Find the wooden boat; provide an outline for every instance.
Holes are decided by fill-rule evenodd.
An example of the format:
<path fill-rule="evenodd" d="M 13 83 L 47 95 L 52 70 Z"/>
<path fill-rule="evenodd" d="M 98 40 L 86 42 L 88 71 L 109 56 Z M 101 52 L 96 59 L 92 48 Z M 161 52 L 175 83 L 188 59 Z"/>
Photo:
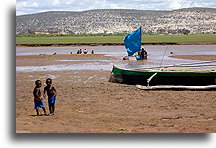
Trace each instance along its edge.
<path fill-rule="evenodd" d="M 138 88 L 143 89 L 147 89 L 151 88 L 148 86 L 159 86 L 163 85 L 167 86 L 162 88 L 169 89 L 167 88 L 174 89 L 181 88 L 179 89 L 187 88 L 184 86 L 194 86 L 192 87 L 186 87 L 189 89 L 195 89 L 199 87 L 197 86 L 203 86 L 198 88 L 200 89 L 211 88 L 216 88 L 215 81 L 216 83 L 216 76 L 215 63 L 216 61 L 212 61 L 212 63 L 212 65 L 208 65 L 211 61 L 209 62 L 194 63 L 188 64 L 183 64 L 177 65 L 177 69 L 176 70 L 176 65 L 171 65 L 167 70 L 167 66 L 163 67 L 161 67 L 163 60 L 165 54 L 164 54 L 161 61 L 160 67 L 156 67 L 159 69 L 154 70 L 153 66 L 148 70 L 139 69 L 135 70 L 127 69 L 122 69 L 117 67 L 113 65 L 112 74 L 109 81 L 112 82 L 122 83 L 134 85 L 144 85 L 144 87 L 138 87 Z M 124 38 L 124 42 L 126 50 L 128 54 L 128 57 L 133 55 L 133 54 L 137 52 L 139 53 L 141 50 L 141 40 L 142 34 L 141 27 L 129 34 Z M 182 70 L 179 68 L 189 67 L 191 66 L 193 67 L 208 66 L 214 66 L 214 69 L 202 70 L 185 70 L 187 69 Z M 161 87 L 159 87 L 154 87 L 150 89 L 157 89 Z M 175 68 L 173 69 L 169 69 L 170 67 Z M 211 84 L 211 87 L 204 87 L 206 86 L 210 86 Z M 138 61 L 141 58 L 137 58 Z M 147 88 L 145 88 L 146 85 Z"/>
<path fill-rule="evenodd" d="M 112 73 L 110 77 L 110 82 L 121 83 L 127 84 L 136 85 L 138 84 L 147 86 L 152 85 L 150 86 L 161 85 L 173 85 L 194 86 L 198 86 L 215 85 L 216 81 L 216 71 L 214 70 L 198 70 L 194 71 L 190 70 L 159 70 L 161 71 L 155 70 L 138 70 L 122 69 L 117 67 L 113 65 Z"/>

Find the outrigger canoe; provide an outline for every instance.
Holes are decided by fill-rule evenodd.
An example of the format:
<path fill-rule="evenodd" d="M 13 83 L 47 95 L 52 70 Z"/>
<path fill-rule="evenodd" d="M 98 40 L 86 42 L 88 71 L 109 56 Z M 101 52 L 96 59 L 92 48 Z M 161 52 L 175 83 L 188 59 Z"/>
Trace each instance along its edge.
<path fill-rule="evenodd" d="M 133 85 L 137 85 L 137 84 L 146 86 L 167 85 L 173 85 L 194 86 L 200 86 L 215 85 L 216 83 L 216 71 L 214 70 L 198 70 L 194 71 L 190 70 L 160 70 L 162 71 L 154 70 L 135 70 L 125 69 L 119 68 L 113 65 L 112 73 L 111 74 L 109 82 L 120 83 L 129 84 Z"/>

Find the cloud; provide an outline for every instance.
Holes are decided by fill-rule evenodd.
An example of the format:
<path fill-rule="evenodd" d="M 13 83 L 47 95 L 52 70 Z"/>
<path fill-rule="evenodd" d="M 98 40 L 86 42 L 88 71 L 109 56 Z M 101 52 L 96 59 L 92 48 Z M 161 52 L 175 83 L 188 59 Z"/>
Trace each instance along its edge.
<path fill-rule="evenodd" d="M 16 3 L 16 9 L 17 15 L 37 13 L 47 11 L 79 11 L 97 9 L 129 9 L 148 10 L 169 10 L 189 7 L 193 1 L 194 0 L 42 0 L 44 1 L 38 0 L 17 0 Z M 216 4 L 214 0 L 197 0 L 193 3 L 192 7 L 207 7 L 216 8 Z"/>
<path fill-rule="evenodd" d="M 76 1 L 74 0 L 69 0 L 65 2 L 66 5 L 70 5 L 74 3 Z"/>
<path fill-rule="evenodd" d="M 38 2 L 26 1 L 18 0 L 16 4 L 16 15 L 20 15 L 32 13 L 38 12 L 34 10 L 38 10 L 38 9 L 40 6 Z"/>
<path fill-rule="evenodd" d="M 58 0 L 53 0 L 52 5 L 55 6 L 60 5 L 60 1 Z"/>
<path fill-rule="evenodd" d="M 168 9 L 178 9 L 182 8 L 197 7 L 203 7 L 216 8 L 216 2 L 215 4 L 214 0 L 195 0 L 197 1 L 191 0 L 167 0 L 166 3 Z"/>
<path fill-rule="evenodd" d="M 213 0 L 196 0 L 194 4 L 196 7 L 207 7 L 216 8 L 216 2 Z"/>
<path fill-rule="evenodd" d="M 39 4 L 35 2 L 33 4 L 32 2 L 32 7 L 39 7 Z"/>

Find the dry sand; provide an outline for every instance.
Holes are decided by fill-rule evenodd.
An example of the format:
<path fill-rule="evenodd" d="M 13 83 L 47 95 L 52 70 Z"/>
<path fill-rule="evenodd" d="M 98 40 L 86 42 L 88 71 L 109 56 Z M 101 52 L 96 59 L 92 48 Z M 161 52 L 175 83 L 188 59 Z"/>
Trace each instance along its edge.
<path fill-rule="evenodd" d="M 71 70 L 69 71 L 56 71 L 28 72 L 16 73 L 16 132 L 19 133 L 211 133 L 215 132 L 215 91 L 170 91 L 166 90 L 156 91 L 147 91 L 141 90 L 133 86 L 108 82 L 111 71 L 99 70 Z M 44 83 L 47 77 L 53 78 L 53 85 L 57 90 L 56 110 L 54 116 L 35 116 L 33 97 L 34 81 L 40 79 Z M 101 55 L 30 55 L 32 56 L 16 56 L 16 66 L 32 66 L 51 65 L 60 64 L 55 60 L 62 59 L 83 59 L 83 56 L 87 59 L 111 59 L 113 58 Z M 44 102 L 48 113 L 47 97 Z M 76 63 L 76 61 L 69 61 L 68 63 Z M 205 60 L 202 56 L 200 59 Z M 43 84 L 42 89 L 46 85 Z M 67 64 L 66 60 L 64 64 Z"/>

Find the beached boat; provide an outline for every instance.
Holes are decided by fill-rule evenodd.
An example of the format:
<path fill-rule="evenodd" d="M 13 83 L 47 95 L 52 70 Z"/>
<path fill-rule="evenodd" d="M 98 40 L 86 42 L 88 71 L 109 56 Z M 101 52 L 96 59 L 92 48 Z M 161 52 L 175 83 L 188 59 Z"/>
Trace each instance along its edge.
<path fill-rule="evenodd" d="M 159 67 L 152 67 L 147 70 L 148 69 L 125 69 L 119 68 L 113 65 L 112 73 L 109 81 L 112 82 L 130 84 L 135 85 L 140 84 L 138 85 L 143 85 L 149 89 L 151 85 L 152 86 L 160 85 L 167 86 L 161 88 L 166 88 L 164 89 L 172 88 L 176 89 L 179 87 L 172 87 L 175 86 L 181 86 L 180 89 L 185 88 L 187 88 L 184 86 L 194 86 L 192 87 L 186 87 L 189 89 L 193 89 L 197 88 L 201 89 L 205 88 L 209 89 L 210 88 L 216 88 L 215 81 L 216 83 L 216 76 L 215 63 L 216 61 L 202 62 L 198 63 L 180 64 L 178 65 L 162 66 L 163 59 L 165 54 L 163 56 Z M 141 50 L 141 27 L 129 34 L 124 38 L 124 42 L 126 50 L 128 54 L 128 57 L 133 56 L 134 53 L 142 51 Z M 214 68 L 205 70 L 192 70 L 187 68 L 190 67 L 201 67 L 204 66 L 210 66 Z M 138 88 L 145 89 L 145 88 L 139 86 Z M 209 86 L 207 87 L 197 87 L 199 86 Z M 157 89 L 161 87 L 158 87 L 153 87 Z M 209 85 L 213 85 L 213 87 L 211 86 Z"/>
<path fill-rule="evenodd" d="M 189 70 L 143 70 L 139 69 L 139 70 L 124 69 L 113 66 L 112 73 L 110 78 L 110 82 L 121 83 L 135 85 L 139 84 L 142 85 L 146 86 L 165 85 L 173 85 L 194 86 L 198 86 L 215 85 L 216 83 L 216 71 L 214 70 L 195 70 L 197 71 Z"/>

